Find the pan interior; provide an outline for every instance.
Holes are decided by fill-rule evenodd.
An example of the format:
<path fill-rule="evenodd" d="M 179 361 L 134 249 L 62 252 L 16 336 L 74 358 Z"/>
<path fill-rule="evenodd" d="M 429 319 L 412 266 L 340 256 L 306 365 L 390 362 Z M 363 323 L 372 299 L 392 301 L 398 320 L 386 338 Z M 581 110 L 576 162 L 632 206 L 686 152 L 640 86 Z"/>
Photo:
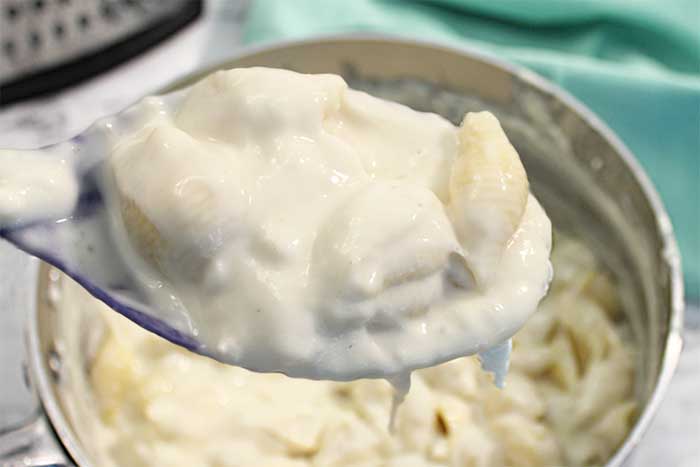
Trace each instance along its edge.
<path fill-rule="evenodd" d="M 541 201 L 557 229 L 570 233 L 587 244 L 616 279 L 636 350 L 636 398 L 641 408 L 647 404 L 656 385 L 661 366 L 664 345 L 668 334 L 672 277 L 663 249 L 664 239 L 658 228 L 657 217 L 637 179 L 616 149 L 586 118 L 548 91 L 535 87 L 526 79 L 480 60 L 446 50 L 388 41 L 348 40 L 301 44 L 261 52 L 227 64 L 223 68 L 254 65 L 275 66 L 307 72 L 333 72 L 342 74 L 350 86 L 383 98 L 403 103 L 417 110 L 437 112 L 457 124 L 466 111 L 490 110 L 498 117 L 526 166 L 534 193 Z M 40 275 L 38 316 L 40 348 L 44 367 L 54 377 L 49 383 L 51 395 L 76 426 L 66 434 L 74 439 L 64 441 L 75 458 L 87 466 L 91 446 L 80 446 L 73 433 L 99 430 L 91 403 L 87 376 L 91 359 L 99 345 L 103 324 L 98 316 L 76 308 L 71 316 L 55 314 L 50 305 L 51 284 L 60 278 L 43 266 Z M 175 84 L 181 86 L 194 78 Z"/>

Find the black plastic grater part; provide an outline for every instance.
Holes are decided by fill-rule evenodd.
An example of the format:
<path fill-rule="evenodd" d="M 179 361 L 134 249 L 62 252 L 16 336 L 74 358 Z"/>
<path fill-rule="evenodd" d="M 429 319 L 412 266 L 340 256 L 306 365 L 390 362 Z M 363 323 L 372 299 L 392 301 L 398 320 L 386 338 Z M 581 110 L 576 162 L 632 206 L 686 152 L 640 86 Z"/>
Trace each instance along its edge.
<path fill-rule="evenodd" d="M 202 11 L 202 0 L 191 0 L 184 3 L 183 8 L 172 14 L 147 24 L 145 28 L 110 45 L 96 50 L 60 65 L 41 69 L 0 84 L 0 107 L 8 105 L 24 99 L 32 98 L 51 93 L 76 84 L 111 68 L 130 59 L 173 34 L 198 17 Z"/>

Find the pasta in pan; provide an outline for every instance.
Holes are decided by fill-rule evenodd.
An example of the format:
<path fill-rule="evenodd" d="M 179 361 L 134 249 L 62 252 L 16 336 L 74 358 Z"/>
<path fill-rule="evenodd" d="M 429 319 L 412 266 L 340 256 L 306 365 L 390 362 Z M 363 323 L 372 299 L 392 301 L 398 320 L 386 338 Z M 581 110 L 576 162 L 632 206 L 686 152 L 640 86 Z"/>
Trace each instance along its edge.
<path fill-rule="evenodd" d="M 112 312 L 68 280 L 62 281 L 62 295 L 57 307 L 79 306 L 100 311 L 109 325 L 88 375 L 100 421 L 97 428 L 81 434 L 86 444 L 94 446 L 101 465 L 133 467 L 159 465 L 175 466 L 350 467 L 413 467 L 586 466 L 603 464 L 625 438 L 635 417 L 633 351 L 621 321 L 619 300 L 612 279 L 600 268 L 591 252 L 578 241 L 557 235 L 552 259 L 556 273 L 549 294 L 536 314 L 514 338 L 511 366 L 503 391 L 492 385 L 492 376 L 482 371 L 476 358 L 462 358 L 414 373 L 410 392 L 398 412 L 394 433 L 387 431 L 393 389 L 384 380 L 361 380 L 348 383 L 326 382 L 292 379 L 276 374 L 257 374 L 235 367 L 226 366 L 182 350 L 146 332 Z"/>

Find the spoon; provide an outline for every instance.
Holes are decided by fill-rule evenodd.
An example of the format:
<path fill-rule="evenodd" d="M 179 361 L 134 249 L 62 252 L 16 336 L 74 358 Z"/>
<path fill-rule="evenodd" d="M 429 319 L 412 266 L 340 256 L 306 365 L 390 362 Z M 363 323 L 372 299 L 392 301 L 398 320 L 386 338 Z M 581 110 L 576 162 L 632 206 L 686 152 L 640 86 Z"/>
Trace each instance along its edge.
<path fill-rule="evenodd" d="M 362 378 L 389 378 L 406 391 L 409 371 L 480 352 L 484 368 L 496 374 L 496 382 L 501 385 L 511 347 L 508 340 L 537 306 L 551 277 L 548 258 L 549 220 L 525 187 L 521 227 L 526 234 L 517 235 L 500 261 L 508 265 L 500 272 L 498 284 L 480 292 L 462 286 L 460 272 L 464 270 L 463 262 L 441 266 L 408 278 L 421 291 L 458 295 L 459 300 L 447 301 L 431 315 L 422 304 L 416 316 L 404 316 L 412 295 L 401 296 L 405 284 L 391 285 L 392 269 L 382 272 L 388 279 L 387 290 L 372 291 L 355 290 L 355 276 L 345 278 L 346 258 L 342 253 L 320 262 L 315 274 L 348 287 L 351 291 L 322 287 L 333 312 L 314 304 L 307 307 L 317 315 L 306 316 L 307 302 L 302 301 L 288 314 L 283 300 L 267 300 L 267 289 L 239 279 L 239 287 L 253 287 L 252 301 L 215 302 L 220 296 L 238 297 L 227 278 L 214 288 L 197 290 L 197 295 L 187 296 L 191 275 L 173 278 L 167 274 L 148 279 L 150 269 L 137 267 L 147 261 L 128 238 L 121 193 L 116 189 L 112 153 L 118 154 L 137 131 L 151 128 L 145 124 L 158 115 L 168 118 L 188 89 L 164 96 L 149 98 L 119 114 L 98 122 L 80 135 L 64 143 L 28 151 L 0 150 L 0 237 L 61 270 L 106 305 L 147 330 L 193 352 L 255 371 L 282 372 L 290 376 L 341 381 Z M 494 173 L 503 158 L 518 159 L 493 115 L 478 117 L 499 131 L 499 145 L 472 145 L 478 153 L 457 167 L 462 181 L 480 160 Z M 357 217 L 352 208 L 342 216 L 386 226 L 387 235 L 404 226 L 405 216 L 388 216 L 396 226 L 377 219 L 388 211 L 369 208 L 365 198 L 353 199 L 353 207 L 371 213 L 373 217 Z M 132 184 L 129 189 L 149 199 L 169 192 L 169 184 L 147 186 Z M 457 240 L 445 233 L 434 242 L 447 253 L 455 253 Z M 329 250 L 345 237 L 331 229 L 319 244 Z M 149 174 L 149 166 L 138 166 L 141 185 L 157 182 L 159 174 Z M 425 225 L 450 225 L 446 215 L 439 207 L 429 212 L 443 214 Z M 402 252 L 418 255 L 424 246 L 409 242 Z M 190 263 L 178 253 L 174 262 L 189 273 Z M 377 184 L 381 189 L 374 199 L 386 199 L 389 184 Z M 400 299 L 394 309 L 383 301 L 398 294 Z M 407 205 L 413 221 L 420 203 Z M 367 249 L 385 239 L 365 238 Z M 200 312 L 213 302 L 216 315 Z M 247 258 L 235 255 L 228 258 L 238 265 Z M 255 137 L 265 141 L 269 134 L 260 131 Z M 178 225 L 169 231 L 177 241 Z M 303 255 L 296 258 L 295 268 L 306 259 Z M 441 203 L 431 192 L 428 202 Z M 429 258 L 441 258 L 426 249 Z M 277 212 L 261 211 L 274 218 Z M 465 313 L 473 305 L 477 313 Z M 412 186 L 405 192 L 416 196 Z M 174 211 L 181 205 L 167 204 Z M 167 218 L 173 211 L 160 211 Z M 451 232 L 448 226 L 437 231 Z M 504 312 L 503 295 L 508 301 Z M 375 264 L 368 259 L 368 269 Z M 462 199 L 460 190 L 455 199 Z"/>
<path fill-rule="evenodd" d="M 49 215 L 11 223 L 0 222 L 0 236 L 18 248 L 52 265 L 73 279 L 94 296 L 116 311 L 133 321 L 140 326 L 174 343 L 199 353 L 205 353 L 201 344 L 192 336 L 177 329 L 167 322 L 153 316 L 149 311 L 154 306 L 138 284 L 123 260 L 121 252 L 110 227 L 111 219 L 100 185 L 99 164 L 76 172 L 77 184 L 80 188 L 73 206 L 68 210 L 57 215 Z M 55 157 L 56 153 L 65 152 L 66 144 L 43 148 L 25 156 Z M 73 139 L 70 144 L 75 152 L 80 152 L 80 143 Z M 0 193 L 2 189 L 2 179 L 0 175 Z M 0 152 L 0 164 L 2 164 L 2 152 Z"/>
<path fill-rule="evenodd" d="M 81 134 L 66 142 L 33 150 L 0 150 L 0 236 L 18 248 L 52 265 L 73 279 L 99 300 L 142 327 L 178 345 L 198 353 L 210 356 L 203 344 L 187 332 L 153 315 L 154 304 L 123 259 L 124 254 L 115 237 L 102 171 L 103 163 L 107 157 L 108 139 L 132 124 L 136 116 L 128 110 L 116 116 L 98 122 Z"/>

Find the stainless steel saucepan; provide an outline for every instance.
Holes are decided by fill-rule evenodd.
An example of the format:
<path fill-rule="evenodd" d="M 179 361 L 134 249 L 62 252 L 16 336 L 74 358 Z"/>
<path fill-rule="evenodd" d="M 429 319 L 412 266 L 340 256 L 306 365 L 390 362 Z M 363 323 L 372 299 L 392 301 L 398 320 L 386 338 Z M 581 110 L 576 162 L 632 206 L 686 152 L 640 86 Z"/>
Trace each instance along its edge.
<path fill-rule="evenodd" d="M 607 466 L 625 466 L 650 422 L 676 366 L 681 346 L 683 296 L 679 257 L 667 215 L 646 175 L 618 138 L 585 107 L 559 89 L 530 72 L 505 64 L 472 50 L 449 48 L 425 43 L 376 37 L 346 37 L 285 43 L 251 49 L 215 68 L 226 68 L 257 65 L 289 68 L 305 72 L 329 72 L 342 74 L 351 85 L 388 99 L 398 100 L 417 109 L 434 111 L 458 123 L 465 111 L 489 109 L 498 116 L 525 163 L 534 190 L 558 229 L 572 232 L 590 246 L 619 283 L 625 311 L 637 349 L 636 395 L 641 411 L 631 432 Z M 89 388 L 84 382 L 101 324 L 98 317 L 86 314 L 67 317 L 50 307 L 48 286 L 54 279 L 48 267 L 37 262 L 32 265 L 32 282 L 17 284 L 17 306 L 31 306 L 26 338 L 29 379 L 42 403 L 43 411 L 15 430 L 0 434 L 0 466 L 97 465 L 91 461 L 90 445 L 79 437 L 76 424 L 88 423 L 97 414 L 76 411 L 71 402 L 89 396 Z M 168 89 L 181 87 L 215 70 L 210 68 L 173 84 Z M 0 281 L 17 281 L 21 275 L 0 271 Z"/>

